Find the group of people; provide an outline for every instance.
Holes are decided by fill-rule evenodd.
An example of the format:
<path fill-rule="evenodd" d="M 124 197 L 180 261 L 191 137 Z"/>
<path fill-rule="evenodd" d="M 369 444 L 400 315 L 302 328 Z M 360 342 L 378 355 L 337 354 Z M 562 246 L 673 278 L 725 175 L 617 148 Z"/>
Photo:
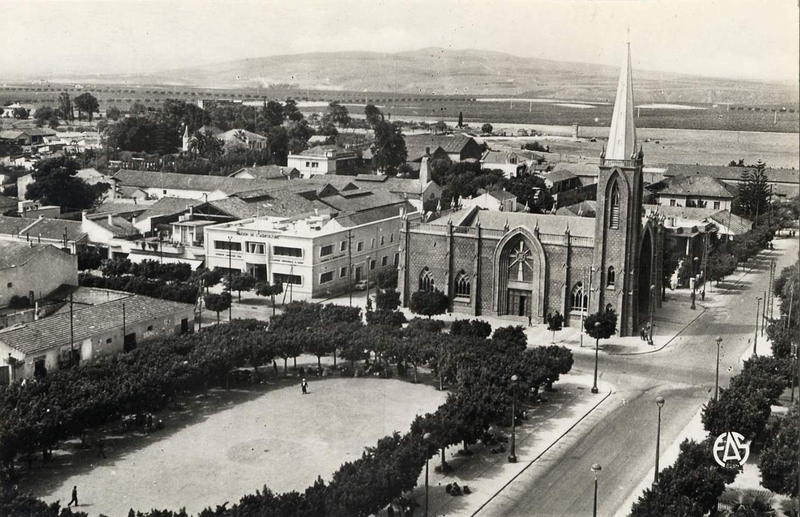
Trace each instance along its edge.
<path fill-rule="evenodd" d="M 650 326 L 649 324 L 640 328 L 640 339 L 644 341 L 649 342 L 650 340 L 649 336 L 650 334 Z"/>

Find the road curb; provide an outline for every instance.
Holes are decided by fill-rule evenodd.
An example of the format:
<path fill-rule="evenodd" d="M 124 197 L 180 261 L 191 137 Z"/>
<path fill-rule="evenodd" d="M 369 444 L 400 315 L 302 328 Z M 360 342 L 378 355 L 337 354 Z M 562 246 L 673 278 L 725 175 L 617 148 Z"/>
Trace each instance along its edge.
<path fill-rule="evenodd" d="M 613 356 L 631 356 L 652 354 L 660 351 L 667 347 L 670 343 L 678 337 L 690 326 L 708 310 L 708 308 L 698 304 L 703 310 L 698 313 L 697 315 L 660 347 L 656 349 L 639 352 L 631 352 L 609 353 L 606 355 Z"/>
<path fill-rule="evenodd" d="M 579 419 L 575 422 L 563 433 L 532 460 L 526 465 L 479 507 L 476 511 L 472 513 L 472 517 L 476 516 L 504 490 L 531 466 L 559 442 L 596 409 L 613 393 L 613 385 L 602 399 L 593 406 Z"/>

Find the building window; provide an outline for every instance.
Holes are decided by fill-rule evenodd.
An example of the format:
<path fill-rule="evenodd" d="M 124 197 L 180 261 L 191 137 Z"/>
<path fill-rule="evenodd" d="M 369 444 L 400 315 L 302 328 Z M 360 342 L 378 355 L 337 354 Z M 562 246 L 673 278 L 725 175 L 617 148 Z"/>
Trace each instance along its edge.
<path fill-rule="evenodd" d="M 330 282 L 334 280 L 334 273 L 333 271 L 329 271 L 320 275 L 320 284 L 324 284 Z"/>
<path fill-rule="evenodd" d="M 363 251 L 364 247 L 364 243 L 363 241 L 359 241 L 357 244 L 357 252 L 359 252 Z"/>
<path fill-rule="evenodd" d="M 247 242 L 246 244 L 248 253 L 255 254 L 261 254 L 261 255 L 265 254 L 265 245 L 262 243 Z"/>
<path fill-rule="evenodd" d="M 167 190 L 163 190 L 163 195 L 166 195 L 167 194 Z"/>
<path fill-rule="evenodd" d="M 7 288 L 12 288 L 13 286 L 13 282 L 8 282 L 7 284 Z"/>
<path fill-rule="evenodd" d="M 381 266 L 384 267 L 388 265 L 388 256 L 383 256 L 381 260 Z"/>
<path fill-rule="evenodd" d="M 674 199 L 670 199 L 670 205 L 668 205 L 673 207 L 676 206 L 676 200 Z"/>
<path fill-rule="evenodd" d="M 605 311 L 608 312 L 612 312 L 613 310 L 613 305 L 610 303 L 608 303 L 605 308 Z"/>
<path fill-rule="evenodd" d="M 393 243 L 394 241 L 394 235 L 392 232 L 390 235 L 390 243 Z"/>
<path fill-rule="evenodd" d="M 617 184 L 615 183 L 612 188 L 611 198 L 610 217 L 610 222 L 609 227 L 612 229 L 618 229 L 620 220 L 620 201 L 619 190 Z"/>
<path fill-rule="evenodd" d="M 347 277 L 347 269 L 349 269 L 345 266 L 340 268 L 340 278 L 344 278 Z"/>
<path fill-rule="evenodd" d="M 298 275 L 279 273 L 273 273 L 273 284 L 281 284 L 302 285 L 302 277 Z"/>
<path fill-rule="evenodd" d="M 469 278 L 466 273 L 462 269 L 458 274 L 455 279 L 455 293 L 456 297 L 463 297 L 470 298 L 470 282 Z"/>
<path fill-rule="evenodd" d="M 111 344 L 112 342 L 112 338 L 107 338 L 106 340 L 106 344 Z"/>
<path fill-rule="evenodd" d="M 343 252 L 347 250 L 347 241 L 342 241 L 340 244 L 340 251 Z"/>
<path fill-rule="evenodd" d="M 425 267 L 420 274 L 419 281 L 419 291 L 428 292 L 433 292 L 435 289 L 435 282 L 433 277 L 433 273 L 426 267 Z"/>
<path fill-rule="evenodd" d="M 296 257 L 303 257 L 302 249 L 298 248 L 279 246 L 273 246 L 273 254 L 277 256 Z"/>
<path fill-rule="evenodd" d="M 382 247 L 385 243 L 385 236 L 381 235 L 380 240 L 380 244 Z"/>
<path fill-rule="evenodd" d="M 587 295 L 582 282 L 577 282 L 573 288 L 571 294 L 571 304 L 572 310 L 581 311 L 588 310 L 588 295 Z"/>
<path fill-rule="evenodd" d="M 308 169 L 310 166 L 310 162 L 307 161 L 305 164 L 305 165 Z"/>
<path fill-rule="evenodd" d="M 374 270 L 376 267 L 377 261 L 374 259 L 373 258 L 370 262 L 370 270 Z"/>
<path fill-rule="evenodd" d="M 371 250 L 375 248 L 375 238 L 371 238 L 370 243 Z"/>
<path fill-rule="evenodd" d="M 321 247 L 320 250 L 320 257 L 324 257 L 333 254 L 334 250 L 334 246 L 335 245 L 331 244 L 330 245 L 326 245 Z"/>
<path fill-rule="evenodd" d="M 615 270 L 613 266 L 610 266 L 607 271 L 607 287 L 614 287 L 615 285 Z"/>
<path fill-rule="evenodd" d="M 399 253 L 395 253 L 394 256 L 394 266 L 397 267 L 399 266 Z"/>
<path fill-rule="evenodd" d="M 151 331 L 153 330 L 153 326 L 151 325 L 150 325 L 147 327 L 147 331 Z"/>
<path fill-rule="evenodd" d="M 234 251 L 241 252 L 242 247 L 240 242 L 224 241 L 214 241 L 215 249 L 220 250 L 229 250 Z"/>
<path fill-rule="evenodd" d="M 713 204 L 713 209 L 718 210 L 720 209 L 720 202 L 718 201 L 714 201 Z"/>

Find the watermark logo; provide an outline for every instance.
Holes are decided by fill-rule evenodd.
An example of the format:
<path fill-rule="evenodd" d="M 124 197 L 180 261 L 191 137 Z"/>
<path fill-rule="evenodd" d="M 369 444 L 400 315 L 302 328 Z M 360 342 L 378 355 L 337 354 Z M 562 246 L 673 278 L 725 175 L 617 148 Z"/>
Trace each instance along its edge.
<path fill-rule="evenodd" d="M 718 436 L 714 442 L 713 453 L 715 461 L 722 467 L 729 467 L 733 463 L 743 466 L 746 462 L 749 456 L 750 450 L 750 444 L 745 442 L 745 438 L 739 433 L 729 431 Z"/>

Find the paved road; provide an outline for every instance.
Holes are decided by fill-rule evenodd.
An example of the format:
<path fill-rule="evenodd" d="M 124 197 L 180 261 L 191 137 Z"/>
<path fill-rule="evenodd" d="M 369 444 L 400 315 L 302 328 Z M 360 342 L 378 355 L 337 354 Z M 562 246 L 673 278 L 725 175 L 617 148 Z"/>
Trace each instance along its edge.
<path fill-rule="evenodd" d="M 654 400 L 659 395 L 664 397 L 661 449 L 662 453 L 677 437 L 710 396 L 714 386 L 716 351 L 714 339 L 718 334 L 724 339 L 720 365 L 720 386 L 725 387 L 740 367 L 739 360 L 749 347 L 754 334 L 756 298 L 762 296 L 767 287 L 769 275 L 768 258 L 778 257 L 777 272 L 797 258 L 797 240 L 789 248 L 767 257 L 762 253 L 756 267 L 740 283 L 725 294 L 707 295 L 707 301 L 716 306 L 709 308 L 664 350 L 651 354 L 635 356 L 600 356 L 602 378 L 615 386 L 615 394 L 560 444 L 505 489 L 477 515 L 484 516 L 557 516 L 590 515 L 592 510 L 593 475 L 589 468 L 594 462 L 602 465 L 598 515 L 614 515 L 619 511 L 628 512 L 621 506 L 652 468 L 654 462 L 657 409 Z M 590 374 L 594 368 L 593 356 L 576 355 L 576 371 Z M 759 346 L 768 347 L 765 337 L 759 339 Z"/>

